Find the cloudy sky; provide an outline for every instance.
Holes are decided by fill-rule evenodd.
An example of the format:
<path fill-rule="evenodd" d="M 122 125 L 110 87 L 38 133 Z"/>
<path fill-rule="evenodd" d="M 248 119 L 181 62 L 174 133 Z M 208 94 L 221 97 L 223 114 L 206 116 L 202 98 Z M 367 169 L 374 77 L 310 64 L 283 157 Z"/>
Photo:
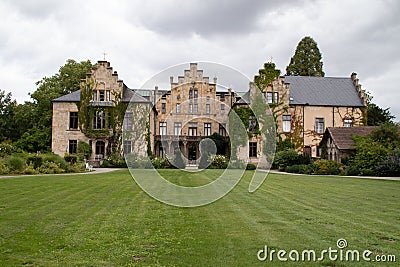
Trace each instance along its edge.
<path fill-rule="evenodd" d="M 305 36 L 310 36 L 317 42 L 322 55 L 326 76 L 349 77 L 352 72 L 357 72 L 364 89 L 372 93 L 375 102 L 383 107 L 391 107 L 391 112 L 400 118 L 400 90 L 397 79 L 400 75 L 400 56 L 398 51 L 400 46 L 400 0 L 356 1 L 256 0 L 252 1 L 222 0 L 106 1 L 86 1 L 74 0 L 64 1 L 42 0 L 1 0 L 0 5 L 0 16 L 2 20 L 0 27 L 0 89 L 12 92 L 14 98 L 21 102 L 30 99 L 28 94 L 36 89 L 35 82 L 46 76 L 51 76 L 70 58 L 79 61 L 89 59 L 93 62 L 103 59 L 103 51 L 122 80 L 131 88 L 139 88 L 152 76 L 167 67 L 185 62 L 208 61 L 227 65 L 240 71 L 249 77 L 253 77 L 264 62 L 272 60 L 283 74 L 298 43 Z"/>

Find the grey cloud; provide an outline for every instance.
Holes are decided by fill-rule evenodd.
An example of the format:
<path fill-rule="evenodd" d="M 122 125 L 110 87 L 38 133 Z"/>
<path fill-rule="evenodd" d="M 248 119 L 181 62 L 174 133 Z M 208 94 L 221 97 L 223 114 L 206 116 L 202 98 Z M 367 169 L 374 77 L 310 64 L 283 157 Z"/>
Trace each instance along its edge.
<path fill-rule="evenodd" d="M 250 33 L 260 29 L 260 25 L 258 23 L 258 19 L 270 11 L 289 5 L 294 5 L 299 1 L 273 1 L 257 0 L 253 1 L 239 0 L 229 0 L 218 1 L 205 0 L 201 1 L 178 1 L 158 2 L 159 7 L 143 10 L 140 22 L 146 27 L 163 35 L 185 36 L 193 34 L 197 34 L 206 38 L 212 36 L 219 34 L 225 35 L 230 34 Z"/>

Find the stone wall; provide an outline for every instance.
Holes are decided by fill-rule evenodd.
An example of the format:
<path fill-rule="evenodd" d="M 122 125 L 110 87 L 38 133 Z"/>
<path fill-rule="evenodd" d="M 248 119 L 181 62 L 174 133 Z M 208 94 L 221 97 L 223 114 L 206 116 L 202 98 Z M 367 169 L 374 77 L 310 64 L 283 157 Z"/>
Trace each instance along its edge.
<path fill-rule="evenodd" d="M 73 129 L 69 129 L 69 120 L 70 112 L 78 112 L 78 109 L 76 103 L 70 102 L 53 102 L 52 128 L 52 151 L 56 154 L 63 156 L 68 152 L 69 140 L 76 140 L 81 141 L 88 142 L 88 138 L 79 130 Z"/>

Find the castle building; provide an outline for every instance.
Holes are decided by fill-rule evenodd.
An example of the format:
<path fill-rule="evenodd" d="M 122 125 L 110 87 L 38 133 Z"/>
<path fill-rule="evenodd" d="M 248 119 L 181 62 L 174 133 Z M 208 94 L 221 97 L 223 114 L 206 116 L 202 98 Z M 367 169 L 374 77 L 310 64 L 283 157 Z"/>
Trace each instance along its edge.
<path fill-rule="evenodd" d="M 62 156 L 67 153 L 76 153 L 79 141 L 87 143 L 92 147 L 91 161 L 99 161 L 117 151 L 119 143 L 125 154 L 136 153 L 143 157 L 150 149 L 152 154 L 161 157 L 172 155 L 178 147 L 181 151 L 187 163 L 197 165 L 200 157 L 199 144 L 206 137 L 216 134 L 223 139 L 225 151 L 217 151 L 222 154 L 228 154 L 229 135 L 228 116 L 232 108 L 249 107 L 253 86 L 249 86 L 246 94 L 240 95 L 233 89 L 219 86 L 216 78 L 203 77 L 203 70 L 199 70 L 197 63 L 190 63 L 189 69 L 183 71 L 183 76 L 170 77 L 170 88 L 134 89 L 127 87 L 107 61 L 99 61 L 82 82 L 80 90 L 53 100 L 52 145 L 53 152 Z M 366 98 L 355 73 L 348 78 L 285 76 L 279 77 L 266 87 L 261 89 L 265 103 L 269 104 L 275 114 L 278 133 L 282 140 L 289 138 L 299 151 L 314 157 L 321 155 L 319 145 L 326 127 L 345 127 L 364 126 Z M 135 128 L 136 115 L 129 111 L 120 113 L 129 103 L 134 103 L 148 110 L 146 121 L 147 128 L 130 140 L 122 139 L 122 127 Z M 239 159 L 245 159 L 257 164 L 262 144 L 259 135 L 252 134 L 246 149 L 237 155 Z M 248 131 L 252 132 L 253 118 L 249 118 Z"/>

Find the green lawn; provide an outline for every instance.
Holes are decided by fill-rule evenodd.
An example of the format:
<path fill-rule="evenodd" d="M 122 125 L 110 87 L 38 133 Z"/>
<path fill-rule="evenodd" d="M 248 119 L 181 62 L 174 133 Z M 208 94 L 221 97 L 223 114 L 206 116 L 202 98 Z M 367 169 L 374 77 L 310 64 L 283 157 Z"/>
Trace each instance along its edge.
<path fill-rule="evenodd" d="M 282 263 L 276 260 L 259 262 L 256 253 L 266 245 L 272 249 L 295 250 L 313 249 L 318 252 L 329 247 L 336 249 L 336 241 L 340 238 L 346 238 L 349 249 L 372 250 L 371 258 L 378 254 L 395 254 L 398 265 L 400 258 L 400 182 L 334 177 L 270 175 L 261 187 L 253 194 L 247 192 L 251 172 L 247 172 L 237 187 L 222 199 L 206 206 L 195 208 L 179 208 L 166 205 L 154 200 L 139 189 L 127 170 L 103 174 L 60 176 L 44 176 L 0 179 L 0 266 L 231 266 L 398 266 L 386 263 L 346 262 L 331 262 L 326 255 L 324 262 Z M 213 170 L 192 175 L 174 170 L 163 170 L 162 174 L 179 184 L 202 184 L 216 177 L 219 171 Z"/>

